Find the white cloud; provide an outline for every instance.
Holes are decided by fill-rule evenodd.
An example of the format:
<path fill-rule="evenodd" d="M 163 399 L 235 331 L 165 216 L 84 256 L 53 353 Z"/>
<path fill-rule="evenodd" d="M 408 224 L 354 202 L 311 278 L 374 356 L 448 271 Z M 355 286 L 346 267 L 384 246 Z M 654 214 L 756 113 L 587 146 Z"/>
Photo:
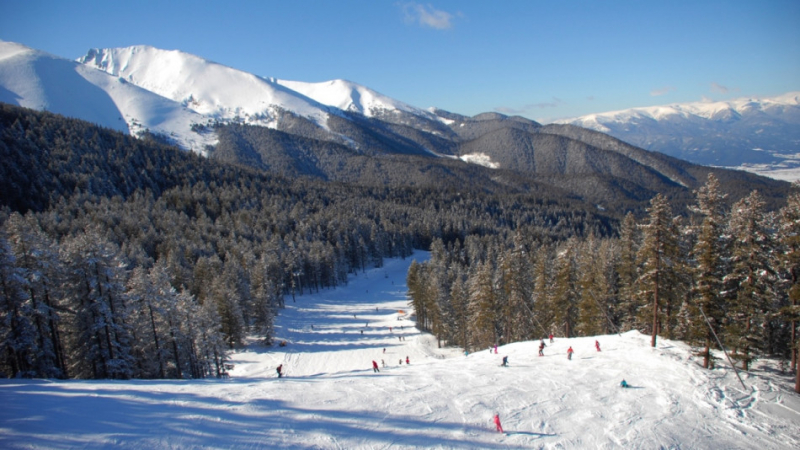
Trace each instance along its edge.
<path fill-rule="evenodd" d="M 727 87 L 719 84 L 715 82 L 711 82 L 711 91 L 713 92 L 725 94 L 729 92 L 731 90 Z"/>
<path fill-rule="evenodd" d="M 400 4 L 405 15 L 405 19 L 406 23 L 418 24 L 419 26 L 442 30 L 453 28 L 453 20 L 454 16 L 446 11 L 438 10 L 429 4 L 425 5 L 411 2 Z"/>
<path fill-rule="evenodd" d="M 652 90 L 650 93 L 651 96 L 662 96 L 668 94 L 668 93 L 676 90 L 676 88 L 670 86 L 662 88 Z"/>

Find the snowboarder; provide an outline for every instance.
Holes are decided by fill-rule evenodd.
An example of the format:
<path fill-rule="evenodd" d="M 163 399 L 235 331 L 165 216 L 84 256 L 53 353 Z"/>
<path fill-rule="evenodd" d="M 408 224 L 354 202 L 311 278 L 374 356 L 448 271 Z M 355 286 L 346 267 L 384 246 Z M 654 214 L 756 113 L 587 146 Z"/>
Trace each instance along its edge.
<path fill-rule="evenodd" d="M 554 342 L 554 336 L 551 332 L 551 334 L 549 334 L 549 338 L 551 344 L 552 343 Z"/>
<path fill-rule="evenodd" d="M 601 350 L 600 346 L 599 341 L 596 340 L 595 342 L 595 346 L 597 351 L 600 352 Z"/>
<path fill-rule="evenodd" d="M 503 433 L 504 433 L 500 420 L 499 415 L 497 412 L 494 416 L 493 420 L 496 426 L 497 431 Z"/>
<path fill-rule="evenodd" d="M 543 353 L 543 349 L 545 348 L 545 344 L 543 340 L 540 342 L 539 349 L 539 356 L 544 356 Z"/>
<path fill-rule="evenodd" d="M 507 367 L 508 365 L 508 356 L 504 356 L 502 360 L 502 365 L 503 367 Z"/>
<path fill-rule="evenodd" d="M 621 387 L 624 388 L 628 388 L 630 385 L 623 379 L 620 384 Z"/>
<path fill-rule="evenodd" d="M 276 368 L 278 378 L 282 378 L 282 364 Z"/>
<path fill-rule="evenodd" d="M 372 362 L 374 374 L 376 372 L 379 372 L 379 370 L 377 362 L 373 360 Z"/>
<path fill-rule="evenodd" d="M 574 351 L 571 346 L 570 346 L 567 352 L 568 356 L 568 359 L 571 360 L 572 356 L 574 352 Z"/>
<path fill-rule="evenodd" d="M 408 355 L 406 358 L 406 363 L 407 365 L 411 363 L 410 362 Z"/>

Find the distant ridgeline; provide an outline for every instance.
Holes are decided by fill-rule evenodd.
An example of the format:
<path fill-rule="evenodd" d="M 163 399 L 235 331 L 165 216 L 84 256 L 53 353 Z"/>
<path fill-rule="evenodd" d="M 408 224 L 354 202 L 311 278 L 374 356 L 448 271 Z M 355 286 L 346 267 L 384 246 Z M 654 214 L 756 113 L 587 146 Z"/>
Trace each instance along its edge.
<path fill-rule="evenodd" d="M 616 328 L 647 327 L 653 279 L 661 280 L 661 331 L 698 340 L 692 304 L 676 303 L 678 298 L 701 299 L 715 318 L 743 317 L 753 311 L 743 343 L 759 332 L 768 337 L 761 346 L 740 344 L 742 355 L 787 351 L 789 327 L 775 312 L 787 304 L 788 263 L 774 255 L 790 255 L 788 240 L 757 241 L 771 277 L 760 280 L 753 293 L 777 282 L 752 304 L 707 292 L 691 283 L 700 276 L 744 275 L 732 255 L 749 250 L 732 237 L 777 230 L 798 202 L 794 196 L 785 207 L 790 185 L 751 175 L 681 164 L 686 180 L 704 175 L 706 184 L 684 186 L 656 173 L 653 186 L 663 186 L 666 195 L 653 198 L 656 192 L 608 173 L 591 175 L 574 173 L 539 175 L 534 171 L 500 170 L 412 152 L 354 152 L 350 147 L 284 132 L 237 125 L 220 129 L 220 144 L 208 159 L 151 140 L 138 139 L 73 119 L 2 104 L 0 110 L 0 280 L 3 284 L 0 371 L 4 376 L 92 378 L 190 378 L 225 375 L 225 351 L 241 344 L 248 333 L 271 341 L 273 320 L 285 297 L 345 284 L 349 273 L 382 264 L 384 258 L 410 256 L 414 248 L 433 249 L 432 263 L 415 267 L 408 277 L 420 325 L 451 345 L 475 346 L 541 336 L 542 329 L 574 335 Z M 617 146 L 617 152 L 635 152 L 618 141 L 574 127 L 555 126 L 539 139 L 598 140 L 579 151 L 598 164 L 597 146 Z M 687 272 L 698 265 L 701 245 L 715 232 L 720 236 L 712 275 Z M 501 136 L 531 137 L 511 126 Z M 661 278 L 652 276 L 652 263 L 663 260 Z M 745 323 L 731 321 L 726 337 Z M 656 228 L 667 241 L 652 241 Z M 718 229 L 704 228 L 712 217 Z M 699 205 L 693 216 L 687 205 Z"/>

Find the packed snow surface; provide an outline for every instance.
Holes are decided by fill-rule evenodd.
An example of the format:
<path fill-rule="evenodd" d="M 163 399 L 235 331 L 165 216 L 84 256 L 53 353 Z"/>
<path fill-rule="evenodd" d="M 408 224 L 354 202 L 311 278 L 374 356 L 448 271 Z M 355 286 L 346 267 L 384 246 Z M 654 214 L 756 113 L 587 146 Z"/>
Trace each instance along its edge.
<path fill-rule="evenodd" d="M 790 449 L 800 447 L 800 397 L 791 391 L 791 378 L 766 361 L 744 375 L 745 390 L 727 365 L 720 362 L 715 370 L 703 370 L 684 343 L 660 339 L 657 349 L 649 347 L 649 337 L 636 333 L 567 339 L 558 337 L 544 349 L 544 357 L 537 356 L 538 341 L 499 346 L 497 354 L 484 348 L 466 355 L 457 348 L 438 349 L 435 338 L 416 330 L 406 297 L 405 274 L 412 259 L 398 260 L 354 276 L 346 287 L 286 299 L 287 304 L 277 321 L 277 343 L 285 339 L 287 346 L 264 347 L 254 343 L 232 355 L 230 378 L 176 381 L 94 381 L 0 380 L 0 447 L 9 449 L 72 448 L 108 448 L 175 449 L 194 448 L 301 449 L 514 448 L 570 449 L 574 448 Z M 498 433 L 490 419 L 498 412 L 506 433 Z M 278 380 L 275 368 L 282 363 L 287 377 Z M 500 367 L 502 356 L 509 356 L 510 367 Z M 565 355 L 570 345 L 576 352 L 571 361 Z M 625 389 L 618 386 L 623 377 L 633 387 Z M 380 373 L 373 372 L 372 361 L 379 363 Z M 416 253 L 416 260 L 425 260 L 428 254 Z"/>

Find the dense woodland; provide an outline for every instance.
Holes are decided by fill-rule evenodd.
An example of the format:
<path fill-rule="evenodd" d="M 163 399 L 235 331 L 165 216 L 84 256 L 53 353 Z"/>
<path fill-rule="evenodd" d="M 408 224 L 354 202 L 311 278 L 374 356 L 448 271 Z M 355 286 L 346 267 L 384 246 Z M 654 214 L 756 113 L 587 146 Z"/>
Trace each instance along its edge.
<path fill-rule="evenodd" d="M 284 298 L 345 283 L 348 273 L 382 264 L 383 258 L 409 256 L 414 248 L 428 248 L 433 240 L 456 241 L 474 235 L 506 234 L 521 226 L 552 241 L 583 234 L 610 235 L 616 219 L 586 211 L 567 201 L 561 203 L 522 194 L 497 194 L 462 186 L 428 188 L 364 186 L 326 182 L 311 178 L 284 178 L 247 168 L 223 164 L 154 142 L 139 140 L 76 120 L 0 104 L 0 191 L 5 210 L 0 216 L 0 372 L 10 377 L 132 378 L 224 376 L 225 352 L 241 344 L 251 333 L 270 343 L 273 319 Z"/>
<path fill-rule="evenodd" d="M 342 183 L 301 176 L 286 178 L 260 170 L 203 158 L 151 140 L 134 138 L 56 115 L 0 104 L 0 315 L 0 373 L 9 377 L 100 378 L 194 378 L 225 375 L 226 353 L 252 334 L 271 344 L 273 319 L 288 298 L 345 283 L 349 273 L 380 265 L 385 257 L 408 257 L 414 249 L 431 249 L 431 262 L 413 265 L 408 277 L 419 326 L 434 333 L 445 344 L 471 348 L 540 337 L 550 332 L 567 336 L 614 332 L 634 328 L 696 343 L 702 350 L 716 346 L 697 315 L 701 306 L 717 332 L 744 363 L 764 353 L 788 357 L 796 329 L 790 306 L 797 303 L 797 247 L 800 200 L 794 195 L 782 210 L 769 210 L 755 193 L 741 199 L 725 198 L 712 176 L 691 207 L 670 205 L 664 197 L 655 196 L 645 214 L 635 217 L 589 207 L 578 199 L 450 182 L 420 186 Z"/>
<path fill-rule="evenodd" d="M 783 209 L 768 213 L 757 190 L 727 208 L 717 179 L 711 174 L 706 185 L 698 191 L 689 218 L 680 216 L 661 194 L 651 200 L 647 216 L 638 220 L 628 213 L 615 236 L 584 235 L 557 241 L 546 241 L 523 229 L 509 235 L 469 236 L 463 241 L 434 241 L 431 260 L 423 264 L 414 263 L 408 273 L 408 283 L 419 326 L 437 336 L 442 343 L 470 349 L 541 338 L 550 334 L 567 337 L 617 333 L 635 329 L 651 334 L 654 347 L 658 336 L 686 341 L 696 346 L 706 368 L 715 364 L 710 350 L 724 346 L 746 371 L 753 360 L 765 355 L 791 359 L 791 367 L 797 367 L 797 327 L 800 316 L 800 193 L 793 193 Z"/>

